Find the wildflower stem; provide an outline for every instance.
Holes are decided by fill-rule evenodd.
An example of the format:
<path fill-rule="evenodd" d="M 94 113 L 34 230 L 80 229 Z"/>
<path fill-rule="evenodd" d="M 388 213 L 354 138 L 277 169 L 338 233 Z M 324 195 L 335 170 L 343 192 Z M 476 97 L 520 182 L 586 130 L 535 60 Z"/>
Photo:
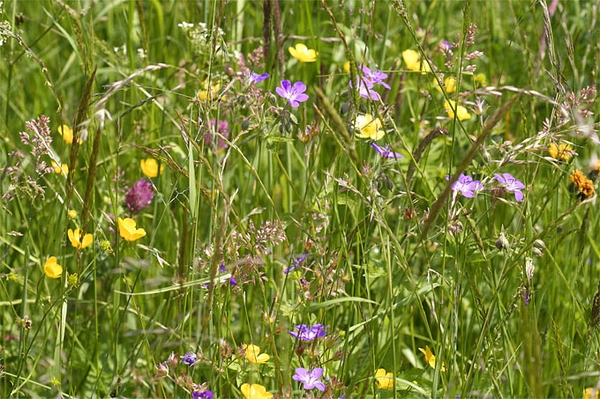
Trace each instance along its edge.
<path fill-rule="evenodd" d="M 520 96 L 521 95 L 517 95 L 504 103 L 493 115 L 487 122 L 482 129 L 481 133 L 471 147 L 466 155 L 461 161 L 457 167 L 454 175 L 452 176 L 443 192 L 433 204 L 428 217 L 424 223 L 423 229 L 421 233 L 419 242 L 423 244 L 429 230 L 439 215 L 448 197 L 452 191 L 452 184 L 457 181 L 460 175 L 469 165 L 477 153 L 480 147 L 492 130 L 505 115 Z"/>

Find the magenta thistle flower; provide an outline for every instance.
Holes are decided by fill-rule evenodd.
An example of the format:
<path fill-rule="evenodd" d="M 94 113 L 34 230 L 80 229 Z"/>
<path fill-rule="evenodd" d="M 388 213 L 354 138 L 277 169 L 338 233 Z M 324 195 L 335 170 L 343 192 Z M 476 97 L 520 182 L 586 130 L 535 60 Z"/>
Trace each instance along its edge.
<path fill-rule="evenodd" d="M 288 333 L 293 337 L 300 340 L 305 341 L 312 341 L 318 338 L 323 338 L 326 334 L 326 328 L 321 324 L 316 324 L 310 327 L 304 323 L 300 325 L 296 325 L 295 328 L 297 332 L 292 331 Z"/>
<path fill-rule="evenodd" d="M 147 207 L 151 202 L 153 198 L 154 194 L 152 184 L 150 181 L 144 178 L 141 178 L 135 183 L 133 185 L 127 193 L 125 199 L 125 205 L 131 212 L 136 213 Z"/>
<path fill-rule="evenodd" d="M 371 146 L 371 147 L 375 149 L 377 153 L 383 157 L 391 159 L 396 159 L 403 158 L 405 157 L 401 154 L 397 152 L 393 152 L 393 151 L 389 149 L 389 144 L 384 147 L 380 146 L 373 142 L 372 141 Z"/>
<path fill-rule="evenodd" d="M 325 386 L 323 382 L 319 380 L 323 373 L 323 368 L 316 368 L 308 372 L 305 368 L 296 368 L 295 371 L 296 374 L 292 376 L 293 380 L 303 383 L 303 389 L 310 390 L 315 388 L 321 391 L 325 391 Z"/>
<path fill-rule="evenodd" d="M 503 187 L 507 192 L 514 193 L 517 202 L 522 202 L 524 197 L 524 196 L 521 190 L 527 187 L 521 182 L 508 173 L 504 173 L 502 174 L 494 174 L 495 178 Z"/>
<path fill-rule="evenodd" d="M 293 108 L 299 108 L 299 102 L 304 102 L 310 97 L 304 93 L 306 90 L 306 85 L 300 81 L 296 82 L 292 85 L 289 80 L 282 80 L 281 83 L 281 87 L 276 87 L 276 93 L 280 96 L 288 101 Z"/>
<path fill-rule="evenodd" d="M 483 184 L 478 180 L 473 180 L 471 176 L 460 174 L 459 179 L 451 185 L 451 189 L 459 194 L 463 195 L 464 197 L 471 198 L 475 197 L 476 192 L 483 189 Z M 450 180 L 450 176 L 448 174 L 445 179 Z"/>
<path fill-rule="evenodd" d="M 248 78 L 248 82 L 252 84 L 256 84 L 267 79 L 270 75 L 267 73 L 260 74 L 260 75 L 250 70 Z"/>

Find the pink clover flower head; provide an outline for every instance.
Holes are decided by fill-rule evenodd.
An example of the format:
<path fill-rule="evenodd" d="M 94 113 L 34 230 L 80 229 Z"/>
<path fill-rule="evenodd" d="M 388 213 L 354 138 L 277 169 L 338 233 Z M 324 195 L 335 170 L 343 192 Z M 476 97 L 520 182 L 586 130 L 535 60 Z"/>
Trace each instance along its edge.
<path fill-rule="evenodd" d="M 287 100 L 293 108 L 299 108 L 299 103 L 308 100 L 309 96 L 303 92 L 307 91 L 306 90 L 306 85 L 300 81 L 296 82 L 292 85 L 289 80 L 281 80 L 281 86 L 276 88 L 276 93 L 283 98 Z"/>
<path fill-rule="evenodd" d="M 209 122 L 209 127 L 207 132 L 205 133 L 204 138 L 205 143 L 207 146 L 211 146 L 217 133 L 221 136 L 217 136 L 217 151 L 222 150 L 228 147 L 228 145 L 224 139 L 225 138 L 229 138 L 230 131 L 229 130 L 229 123 L 225 120 L 219 120 L 217 123 L 216 119 L 211 119 Z"/>
<path fill-rule="evenodd" d="M 127 193 L 125 199 L 125 204 L 129 211 L 136 213 L 142 210 L 148 206 L 151 202 L 153 198 L 154 194 L 152 183 L 146 178 L 142 178 L 135 182 Z"/>
<path fill-rule="evenodd" d="M 460 174 L 459 179 L 451 185 L 451 189 L 459 194 L 463 195 L 464 197 L 471 198 L 475 197 L 478 191 L 482 190 L 484 187 L 480 180 L 474 180 L 471 176 Z M 447 175 L 445 180 L 450 180 L 451 176 Z"/>
<path fill-rule="evenodd" d="M 295 328 L 297 332 L 292 331 L 288 333 L 293 337 L 300 340 L 305 341 L 312 341 L 318 338 L 323 338 L 326 334 L 326 328 L 321 324 L 316 324 L 312 326 L 309 326 L 305 324 L 297 325 L 296 324 Z"/>
<path fill-rule="evenodd" d="M 394 152 L 390 149 L 389 148 L 389 144 L 384 147 L 380 146 L 373 142 L 369 144 L 371 145 L 371 147 L 380 155 L 385 158 L 393 159 L 397 159 L 404 158 L 404 156 L 398 152 Z"/>
<path fill-rule="evenodd" d="M 323 373 L 323 368 L 316 368 L 310 371 L 309 371 L 304 368 L 296 368 L 295 373 L 292 377 L 293 380 L 303 383 L 303 389 L 310 390 L 315 388 L 321 391 L 325 391 L 325 386 L 323 382 L 319 380 Z"/>
<path fill-rule="evenodd" d="M 507 192 L 514 193 L 517 202 L 522 202 L 524 197 L 524 196 L 521 190 L 527 187 L 523 183 L 519 181 L 509 173 L 504 173 L 502 174 L 494 174 L 496 181 L 500 183 Z"/>
<path fill-rule="evenodd" d="M 265 80 L 270 76 L 268 73 L 258 74 L 250 70 L 248 78 L 248 82 L 252 84 L 256 84 Z"/>

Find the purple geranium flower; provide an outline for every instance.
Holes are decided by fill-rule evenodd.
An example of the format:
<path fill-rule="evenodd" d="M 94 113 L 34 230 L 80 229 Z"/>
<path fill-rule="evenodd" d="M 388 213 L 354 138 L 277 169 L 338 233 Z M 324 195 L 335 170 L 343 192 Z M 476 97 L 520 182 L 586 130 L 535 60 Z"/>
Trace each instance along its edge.
<path fill-rule="evenodd" d="M 323 368 L 316 368 L 308 372 L 305 368 L 296 368 L 295 370 L 296 374 L 291 377 L 296 381 L 303 383 L 303 389 L 310 390 L 316 388 L 321 391 L 325 391 L 325 386 L 323 382 L 319 380 L 323 373 Z"/>
<path fill-rule="evenodd" d="M 304 341 L 312 341 L 317 338 L 321 338 L 325 336 L 326 332 L 326 328 L 321 324 L 316 324 L 312 326 L 305 325 L 304 323 L 300 325 L 296 325 L 295 328 L 298 332 L 289 332 L 290 335 L 295 338 Z"/>
<path fill-rule="evenodd" d="M 250 70 L 248 78 L 248 82 L 252 84 L 256 84 L 267 79 L 270 75 L 267 73 L 260 74 L 260 75 Z"/>
<path fill-rule="evenodd" d="M 386 158 L 393 159 L 404 158 L 403 155 L 397 152 L 393 152 L 393 151 L 389 149 L 389 144 L 384 147 L 380 146 L 373 142 L 372 141 L 371 146 L 371 147 L 375 149 L 378 154 Z"/>
<path fill-rule="evenodd" d="M 478 180 L 473 180 L 471 176 L 460 174 L 459 179 L 452 184 L 451 189 L 459 194 L 461 194 L 465 197 L 469 198 L 473 198 L 479 190 L 483 189 L 483 184 Z M 445 179 L 450 180 L 450 176 L 447 175 Z"/>
<path fill-rule="evenodd" d="M 128 209 L 132 212 L 136 213 L 140 211 L 146 207 L 150 204 L 153 198 L 154 194 L 152 184 L 150 181 L 144 178 L 141 178 L 135 183 L 133 185 L 127 193 L 125 199 L 125 204 Z"/>
<path fill-rule="evenodd" d="M 181 362 L 186 365 L 189 366 L 193 366 L 193 365 L 197 360 L 196 354 L 192 352 L 188 352 L 182 357 Z"/>
<path fill-rule="evenodd" d="M 364 98 L 374 100 L 372 101 L 377 101 L 382 100 L 380 96 L 373 88 L 374 84 L 370 80 L 365 77 L 357 77 L 359 93 L 360 96 Z M 353 87 L 352 82 L 350 82 L 350 86 Z"/>
<path fill-rule="evenodd" d="M 299 108 L 299 102 L 304 102 L 310 97 L 304 93 L 306 90 L 306 86 L 303 82 L 299 81 L 294 83 L 293 86 L 289 80 L 282 80 L 281 83 L 281 87 L 277 87 L 276 90 L 277 94 L 283 98 L 289 101 L 291 107 L 295 108 Z"/>
<path fill-rule="evenodd" d="M 201 391 L 193 391 L 192 394 L 192 398 L 195 399 L 213 399 L 213 393 L 209 390 L 208 390 L 200 392 Z"/>
<path fill-rule="evenodd" d="M 362 70 L 365 75 L 365 78 L 369 80 L 372 84 L 379 84 L 381 85 L 388 90 L 392 89 L 391 88 L 388 84 L 383 81 L 383 80 L 387 78 L 389 76 L 387 74 L 377 70 L 373 71 L 372 71 L 366 66 L 362 66 Z"/>
<path fill-rule="evenodd" d="M 292 271 L 299 267 L 299 265 L 305 261 L 307 257 L 307 251 L 304 251 L 302 255 L 299 256 L 294 258 L 294 264 L 292 265 L 288 268 L 284 269 L 283 274 L 287 274 Z"/>
<path fill-rule="evenodd" d="M 508 192 L 514 193 L 517 202 L 522 202 L 524 197 L 524 196 L 521 190 L 525 188 L 525 185 L 521 182 L 508 173 L 501 174 L 494 174 L 496 180 L 503 186 L 504 190 Z"/>

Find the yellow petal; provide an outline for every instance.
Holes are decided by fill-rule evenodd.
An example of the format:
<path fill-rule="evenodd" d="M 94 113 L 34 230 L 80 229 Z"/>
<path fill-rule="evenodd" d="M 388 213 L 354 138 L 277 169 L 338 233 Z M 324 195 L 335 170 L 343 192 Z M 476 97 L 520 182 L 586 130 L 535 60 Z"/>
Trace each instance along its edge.
<path fill-rule="evenodd" d="M 144 159 L 140 160 L 140 166 L 144 175 L 150 178 L 154 178 L 163 173 L 164 169 L 164 165 L 160 164 L 160 171 L 159 166 L 157 161 L 153 158 Z"/>
<path fill-rule="evenodd" d="M 45 263 L 44 268 L 44 272 L 48 278 L 59 278 L 62 274 L 63 270 L 62 266 L 57 263 L 57 258 L 53 256 L 50 256 Z"/>
<path fill-rule="evenodd" d="M 59 133 L 63 138 L 64 141 L 68 144 L 72 144 L 73 140 L 73 132 L 71 128 L 66 125 L 62 125 L 57 129 Z"/>
<path fill-rule="evenodd" d="M 87 235 L 86 233 L 81 244 L 81 249 L 83 249 L 87 247 L 93 243 L 93 235 L 88 233 Z"/>
<path fill-rule="evenodd" d="M 128 241 L 134 241 L 145 236 L 147 234 L 143 228 L 136 228 L 136 223 L 133 219 L 129 218 L 121 219 L 123 218 L 118 218 L 119 233 L 121 237 Z"/>
<path fill-rule="evenodd" d="M 318 53 L 313 49 L 308 49 L 307 46 L 301 43 L 297 43 L 295 47 L 289 47 L 288 50 L 292 56 L 301 62 L 315 62 Z"/>

